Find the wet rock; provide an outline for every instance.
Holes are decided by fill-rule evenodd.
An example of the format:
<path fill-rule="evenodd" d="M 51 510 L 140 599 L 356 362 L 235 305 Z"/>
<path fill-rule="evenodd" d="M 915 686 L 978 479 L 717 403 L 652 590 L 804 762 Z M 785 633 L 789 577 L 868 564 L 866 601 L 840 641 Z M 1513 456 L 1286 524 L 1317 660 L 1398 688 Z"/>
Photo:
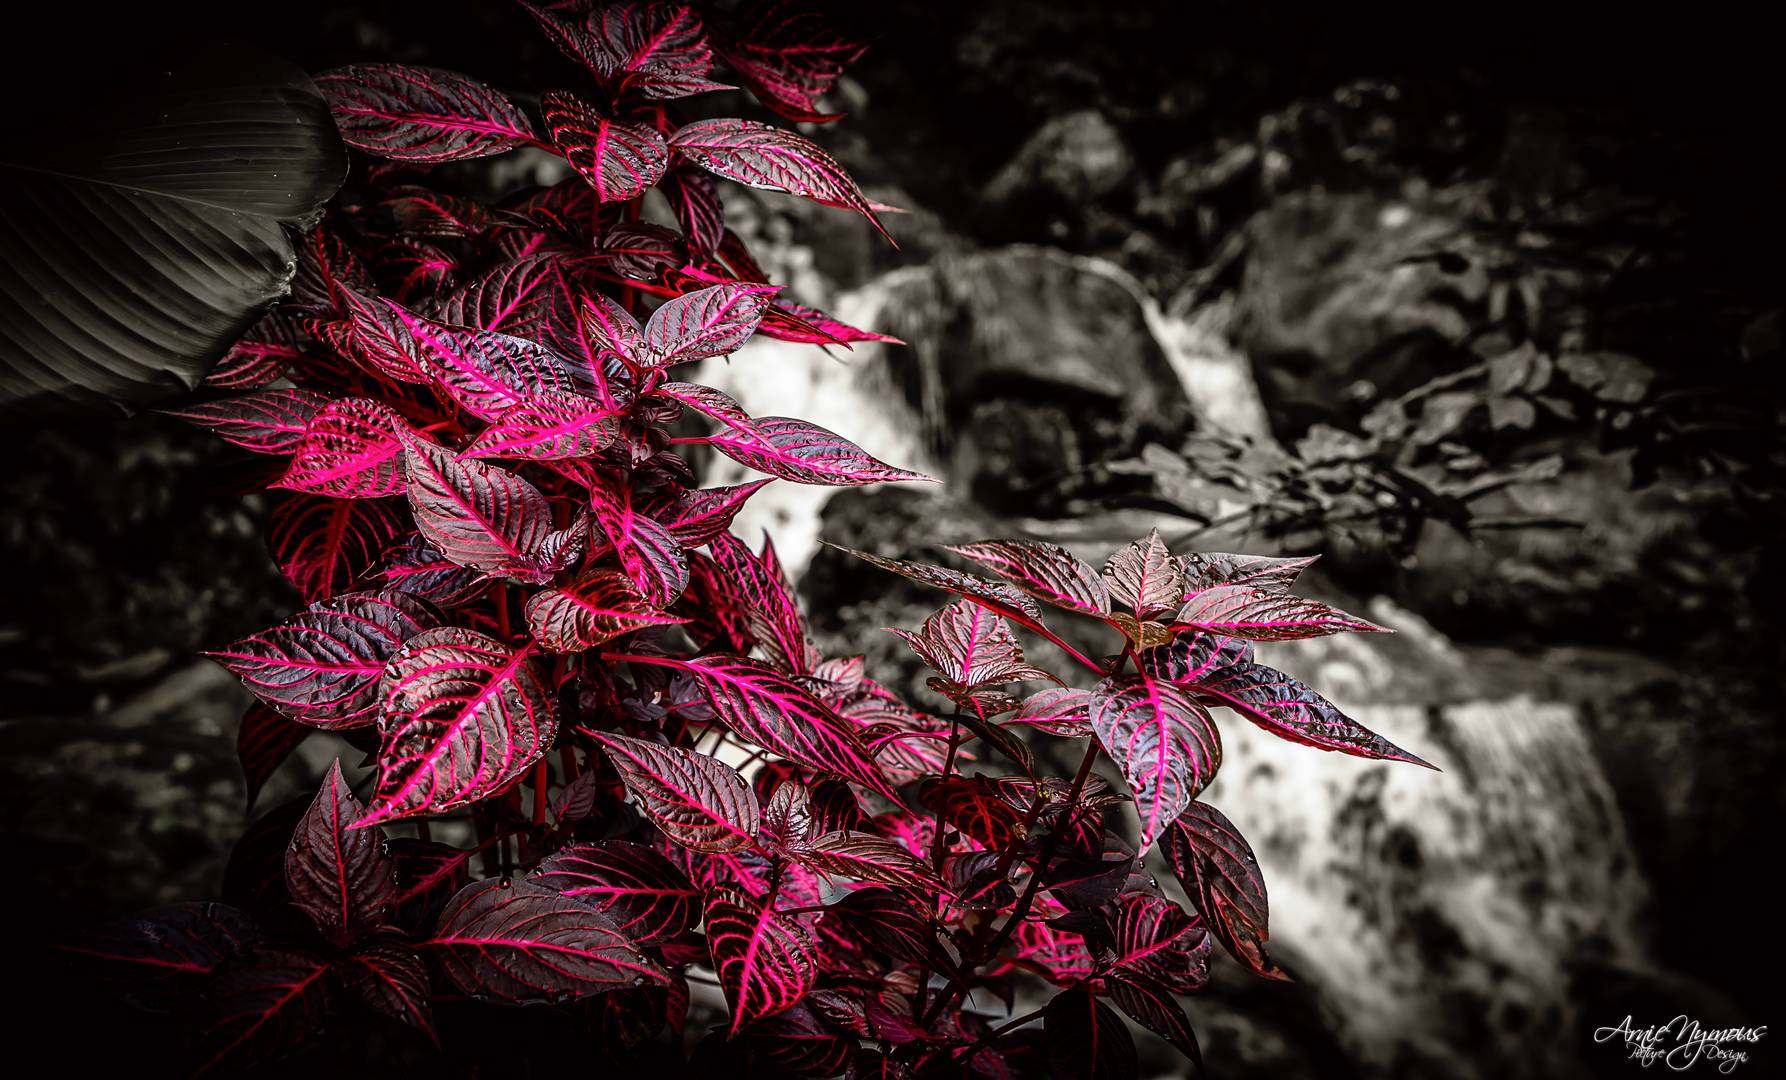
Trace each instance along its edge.
<path fill-rule="evenodd" d="M 1249 247 L 1238 299 L 1237 340 L 1250 357 L 1280 437 L 1295 437 L 1311 423 L 1380 396 L 1396 395 L 1474 361 L 1461 347 L 1474 329 L 1468 306 L 1484 300 L 1490 282 L 1477 266 L 1430 257 L 1436 251 L 1465 237 L 1468 227 L 1459 214 L 1437 202 L 1313 191 L 1282 198 L 1248 224 Z"/>
<path fill-rule="evenodd" d="M 1117 128 L 1100 112 L 1086 108 L 1051 119 L 1038 129 L 985 187 L 980 200 L 984 210 L 1015 235 L 1034 235 L 1039 223 L 1053 236 L 1063 239 L 1083 228 L 1086 207 L 1118 196 L 1133 183 L 1136 171 L 1135 158 Z"/>

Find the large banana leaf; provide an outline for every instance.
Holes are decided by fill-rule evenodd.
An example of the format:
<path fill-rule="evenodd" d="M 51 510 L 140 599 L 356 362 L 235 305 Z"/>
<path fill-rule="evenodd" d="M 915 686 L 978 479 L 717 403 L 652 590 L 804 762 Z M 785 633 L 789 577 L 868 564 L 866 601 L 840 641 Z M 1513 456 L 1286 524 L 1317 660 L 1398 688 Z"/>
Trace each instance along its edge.
<path fill-rule="evenodd" d="M 87 412 L 111 404 L 128 409 L 189 390 L 288 286 L 296 263 L 290 232 L 307 226 L 345 177 L 347 159 L 327 106 L 304 72 L 283 60 L 215 47 L 197 51 L 120 82 L 115 93 L 88 96 L 85 107 L 44 110 L 42 129 L 0 146 L 0 412 Z"/>

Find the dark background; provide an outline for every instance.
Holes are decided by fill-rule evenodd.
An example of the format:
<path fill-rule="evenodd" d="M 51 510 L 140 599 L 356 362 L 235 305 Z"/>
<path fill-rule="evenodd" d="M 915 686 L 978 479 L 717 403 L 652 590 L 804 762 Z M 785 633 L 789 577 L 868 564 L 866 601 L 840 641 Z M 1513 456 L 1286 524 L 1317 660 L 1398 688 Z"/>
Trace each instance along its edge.
<path fill-rule="evenodd" d="M 1188 321 L 1225 297 L 1235 313 L 1218 328 L 1256 382 L 1272 440 L 1293 450 L 1318 429 L 1368 438 L 1373 407 L 1468 366 L 1501 325 L 1468 281 L 1472 264 L 1517 278 L 1535 265 L 1612 258 L 1617 272 L 1575 272 L 1512 339 L 1557 356 L 1581 344 L 1639 358 L 1651 375 L 1642 397 L 1521 426 L 1471 419 L 1447 436 L 1498 468 L 1559 454 L 1563 473 L 1533 491 L 1577 528 L 1481 531 L 1433 519 L 1336 529 L 1319 514 L 1233 537 L 1261 549 L 1330 551 L 1318 589 L 1361 604 L 1381 595 L 1421 619 L 1472 672 L 1461 690 L 1415 648 L 1390 653 L 1396 676 L 1361 701 L 1442 709 L 1519 692 L 1572 711 L 1589 753 L 1573 772 L 1532 761 L 1528 788 L 1466 783 L 1456 812 L 1534 825 L 1494 801 L 1555 799 L 1559 814 L 1604 809 L 1545 789 L 1602 776 L 1626 849 L 1575 853 L 1595 866 L 1629 857 L 1640 967 L 1595 937 L 1602 896 L 1559 879 L 1554 853 L 1500 868 L 1539 922 L 1561 913 L 1584 922 L 1547 986 L 1580 1015 L 1518 1015 L 1468 925 L 1438 905 L 1346 899 L 1393 947 L 1384 969 L 1418 969 L 1440 1002 L 1361 1052 L 1339 1000 L 1318 983 L 1277 993 L 1222 974 L 1207 1016 L 1209 1058 L 1229 1075 L 1622 1075 L 1631 1065 L 1584 1043 L 1591 1026 L 1691 1012 L 1719 1025 L 1774 1023 L 1777 904 L 1764 876 L 1780 811 L 1780 516 L 1778 44 L 1736 5 L 1698 4 L 1651 16 L 1632 7 L 1516 3 L 1480 7 L 990 2 L 853 4 L 847 13 L 879 40 L 840 94 L 853 116 L 819 134 L 875 197 L 916 211 L 893 222 L 901 252 L 877 247 L 858 224 L 775 204 L 761 216 L 765 247 L 795 244 L 825 290 L 862 290 L 900 266 L 971 275 L 1049 300 L 1022 377 L 966 328 L 984 297 L 896 329 L 954 364 L 941 428 L 954 514 L 980 525 L 1038 515 L 1061 525 L 1168 508 L 1159 484 L 1114 480 L 1096 467 L 1207 428 L 1192 405 L 1138 414 L 1178 390 L 1144 381 L 1154 346 L 1112 344 L 1115 404 L 1050 373 L 1048 334 L 1108 300 L 1091 285 L 1003 254 L 1012 243 L 1101 257 L 1133 277 L 1169 315 Z M 245 824 L 230 743 L 243 695 L 192 654 L 277 619 L 294 604 L 259 546 L 261 504 L 229 495 L 229 462 L 206 438 L 151 416 L 17 431 L 6 486 L 0 661 L 8 847 L 15 924 L 53 930 L 165 899 L 215 894 L 223 853 Z M 393 60 L 458 68 L 524 96 L 577 78 L 516 7 L 419 3 L 192 5 L 124 13 L 38 9 L 39 29 L 13 37 L 6 98 L 40 122 L 159 49 L 210 36 L 278 52 L 314 71 L 350 61 Z M 1364 836 L 1331 871 L 1385 887 L 1445 872 L 1382 809 L 1354 799 Z M 820 558 L 805 583 L 827 633 L 852 641 L 918 601 L 848 576 Z M 947 515 L 886 492 L 838 499 L 826 510 L 826 535 L 887 550 Z M 1434 224 L 1428 245 L 1403 251 L 1379 211 L 1397 205 Z M 261 808 L 308 786 L 300 762 Z M 65 1020 L 100 1007 L 49 997 Z M 1407 267 L 1431 264 L 1439 279 L 1409 286 Z"/>

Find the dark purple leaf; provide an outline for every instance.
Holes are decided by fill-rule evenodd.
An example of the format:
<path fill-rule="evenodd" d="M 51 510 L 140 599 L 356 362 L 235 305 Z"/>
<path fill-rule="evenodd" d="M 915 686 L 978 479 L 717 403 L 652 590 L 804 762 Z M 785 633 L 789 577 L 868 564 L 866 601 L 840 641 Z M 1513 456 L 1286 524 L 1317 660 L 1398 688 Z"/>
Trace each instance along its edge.
<path fill-rule="evenodd" d="M 658 188 L 669 201 L 686 240 L 691 258 L 698 260 L 709 258 L 718 247 L 725 232 L 723 208 L 713 177 L 693 168 L 683 166 L 668 170 Z"/>
<path fill-rule="evenodd" d="M 1127 1027 L 1114 1011 L 1082 988 L 1062 991 L 1049 1001 L 1044 1013 L 1044 1033 L 1052 1066 L 1060 1075 L 1091 1080 L 1132 1080 L 1137 1074 L 1136 1048 Z"/>
<path fill-rule="evenodd" d="M 817 973 L 816 947 L 802 927 L 741 890 L 727 885 L 712 891 L 705 912 L 705 926 L 714 966 L 732 1013 L 730 1032 L 734 1035 L 756 1021 L 789 1009 L 811 989 Z"/>
<path fill-rule="evenodd" d="M 772 287 L 744 284 L 723 284 L 697 290 L 670 300 L 653 312 L 644 329 L 642 361 L 654 366 L 664 367 L 734 352 L 744 344 L 755 331 L 769 305 Z"/>
<path fill-rule="evenodd" d="M 257 700 L 245 711 L 239 726 L 237 738 L 237 753 L 244 775 L 247 794 L 246 804 L 251 809 L 266 781 L 302 742 L 310 734 L 311 728 L 290 719 Z"/>
<path fill-rule="evenodd" d="M 1207 711 L 1174 685 L 1138 675 L 1102 682 L 1094 692 L 1090 707 L 1091 724 L 1098 738 L 1117 765 L 1134 796 L 1141 827 L 1140 850 L 1145 851 L 1214 776 L 1221 762 L 1220 736 Z"/>
<path fill-rule="evenodd" d="M 1050 688 L 1029 696 L 1015 716 L 1005 719 L 1003 723 L 1026 725 L 1063 737 L 1082 737 L 1092 734 L 1090 715 L 1092 693 L 1088 690 L 1068 688 Z"/>
<path fill-rule="evenodd" d="M 287 469 L 274 486 L 310 494 L 349 499 L 365 499 L 401 494 L 407 487 L 402 465 L 404 421 L 387 406 L 371 398 L 351 397 L 333 401 L 312 417 Z"/>
<path fill-rule="evenodd" d="M 597 400 L 578 393 L 550 392 L 523 398 L 474 439 L 462 456 L 556 460 L 591 457 L 612 444 L 620 433 L 622 418 L 617 412 Z"/>
<path fill-rule="evenodd" d="M 1318 557 L 1282 558 L 1226 553 L 1192 553 L 1178 558 L 1187 580 L 1187 595 L 1220 586 L 1247 586 L 1274 592 L 1283 592 L 1293 586 L 1303 570 L 1316 561 Z"/>
<path fill-rule="evenodd" d="M 794 856 L 809 867 L 824 874 L 864 881 L 910 888 L 939 889 L 942 883 L 930 865 L 894 843 L 873 834 L 854 831 L 838 831 L 819 837 Z"/>
<path fill-rule="evenodd" d="M 765 479 L 744 484 L 712 488 L 688 489 L 677 492 L 666 501 L 648 504 L 645 509 L 652 518 L 660 523 L 686 548 L 698 547 L 726 534 L 733 520 L 749 498 L 773 480 Z"/>
<path fill-rule="evenodd" d="M 677 624 L 685 621 L 654 607 L 639 594 L 626 576 L 613 569 L 603 568 L 589 571 L 575 581 L 560 588 L 545 589 L 529 598 L 525 611 L 529 629 L 541 646 L 556 652 L 578 652 L 648 626 Z"/>
<path fill-rule="evenodd" d="M 468 77 L 437 68 L 394 64 L 365 64 L 337 68 L 315 76 L 347 145 L 388 159 L 419 162 L 447 162 L 487 156 L 533 140 L 533 130 L 525 115 L 500 93 Z"/>
<path fill-rule="evenodd" d="M 1349 632 L 1387 633 L 1392 631 L 1316 601 L 1252 586 L 1224 585 L 1197 592 L 1179 608 L 1173 625 L 1255 640 L 1269 641 L 1303 638 Z"/>
<path fill-rule="evenodd" d="M 273 389 L 214 401 L 169 411 L 170 415 L 211 431 L 232 444 L 262 454 L 290 454 L 296 449 L 306 433 L 311 418 L 331 401 L 326 395 L 303 389 Z"/>
<path fill-rule="evenodd" d="M 1182 604 L 1185 593 L 1185 578 L 1183 569 L 1164 544 L 1156 528 L 1145 538 L 1134 542 L 1109 560 L 1103 572 L 1111 597 L 1129 607 L 1137 619 L 1146 620 L 1175 611 Z"/>
<path fill-rule="evenodd" d="M 671 663 L 691 672 L 720 720 L 738 736 L 791 761 L 858 783 L 890 798 L 895 798 L 874 758 L 861 743 L 854 727 L 801 687 L 761 663 L 736 656 L 710 655 Z"/>
<path fill-rule="evenodd" d="M 653 99 L 677 98 L 728 87 L 705 78 L 712 68 L 712 56 L 700 18 L 687 6 L 662 2 L 630 3 L 560 11 L 549 6 L 523 2 L 556 46 L 570 58 L 581 62 L 613 95 L 630 94 Z"/>
<path fill-rule="evenodd" d="M 194 1075 L 241 1069 L 297 1048 L 319 1028 L 327 1003 L 327 962 L 296 950 L 262 948 L 223 967 L 208 986 L 202 1012 L 204 1061 Z"/>
<path fill-rule="evenodd" d="M 673 864 L 650 848 L 612 839 L 598 844 L 577 844 L 557 852 L 543 861 L 528 879 L 588 905 L 610 918 L 622 933 L 639 944 L 648 945 L 670 940 L 690 931 L 698 921 L 702 894 Z"/>
<path fill-rule="evenodd" d="M 430 989 L 427 971 L 420 957 L 406 944 L 399 941 L 372 941 L 336 963 L 337 973 L 348 993 L 366 1008 L 417 1028 L 438 1045 L 430 1003 Z"/>
<path fill-rule="evenodd" d="M 795 483 L 836 486 L 858 486 L 882 482 L 917 481 L 935 482 L 935 478 L 893 467 L 871 456 L 847 439 L 806 421 L 781 417 L 757 418 L 753 432 L 733 428 L 709 439 L 713 448 L 749 468 Z"/>
<path fill-rule="evenodd" d="M 378 703 L 379 683 L 387 663 L 404 643 L 437 621 L 425 605 L 404 593 L 390 591 L 348 594 L 318 603 L 271 628 L 249 636 L 208 655 L 240 677 L 259 699 L 300 722 L 324 729 L 362 727 L 373 723 Z"/>
<path fill-rule="evenodd" d="M 1199 1075 L 1204 1074 L 1199 1045 L 1183 1008 L 1169 990 L 1147 979 L 1126 974 L 1108 976 L 1106 987 L 1111 1001 L 1137 1023 L 1161 1036 L 1193 1062 Z"/>
<path fill-rule="evenodd" d="M 740 20 L 743 29 L 719 47 L 722 56 L 763 106 L 790 121 L 820 123 L 838 119 L 844 114 L 819 112 L 817 100 L 829 90 L 846 66 L 858 60 L 868 45 L 835 28 L 821 5 L 783 0 L 765 0 L 751 4 Z"/>
<path fill-rule="evenodd" d="M 384 707 L 379 729 L 383 737 L 374 802 L 355 827 L 453 809 L 495 794 L 531 767 L 552 743 L 557 732 L 554 698 L 536 669 L 530 645 L 517 650 L 478 632 L 447 626 L 415 636 L 389 664 L 383 683 Z"/>
<path fill-rule="evenodd" d="M 552 142 L 559 148 L 573 168 L 589 182 L 599 202 L 623 202 L 638 197 L 663 177 L 668 161 L 668 151 L 662 136 L 650 128 L 613 121 L 570 93 L 551 90 L 542 96 L 541 103 Z"/>
<path fill-rule="evenodd" d="M 671 605 L 689 584 L 690 565 L 682 546 L 664 526 L 637 511 L 632 504 L 632 487 L 618 480 L 604 479 L 590 487 L 591 506 L 596 520 L 614 548 L 629 579 L 647 600 L 661 607 Z"/>
<path fill-rule="evenodd" d="M 1028 593 L 1063 609 L 1094 615 L 1105 615 L 1110 611 L 1110 596 L 1107 586 L 1097 571 L 1060 546 L 1044 542 L 1024 540 L 985 540 L 975 543 L 943 548 L 972 561 L 1015 584 Z"/>
<path fill-rule="evenodd" d="M 408 444 L 406 459 L 409 501 L 420 533 L 441 554 L 456 564 L 485 572 L 503 572 L 533 556 L 552 531 L 551 508 L 539 490 L 516 474 L 477 460 L 460 460 L 449 450 L 420 438 L 411 438 Z"/>
<path fill-rule="evenodd" d="M 527 399 L 543 395 L 574 393 L 576 388 L 563 358 L 551 349 L 529 340 L 496 331 L 458 329 L 435 323 L 392 305 L 415 341 L 425 372 L 464 408 L 481 419 L 496 421 Z"/>
<path fill-rule="evenodd" d="M 344 944 L 387 924 L 387 913 L 396 895 L 395 865 L 384 852 L 384 838 L 378 829 L 352 830 L 364 810 L 347 785 L 337 760 L 325 776 L 318 795 L 298 825 L 284 861 L 284 877 L 292 899 L 333 943 Z"/>
<path fill-rule="evenodd" d="M 587 731 L 603 748 L 639 808 L 668 838 L 694 851 L 727 852 L 747 847 L 753 842 L 760 818 L 760 808 L 754 792 L 734 768 L 704 754 L 615 734 Z"/>
<path fill-rule="evenodd" d="M 945 679 L 951 690 L 971 691 L 980 687 L 1043 679 L 1059 682 L 1051 674 L 1027 665 L 1016 637 L 1002 617 L 977 604 L 958 600 L 928 617 L 918 633 L 891 628 L 929 666 Z"/>
<path fill-rule="evenodd" d="M 376 564 L 406 527 L 390 500 L 349 500 L 297 494 L 282 499 L 274 507 L 268 518 L 268 545 L 275 562 L 307 604 L 322 600 L 348 589 Z"/>
<path fill-rule="evenodd" d="M 1175 875 L 1196 904 L 1209 929 L 1235 958 L 1261 976 L 1283 980 L 1290 978 L 1267 956 L 1265 947 L 1268 936 L 1268 897 L 1263 877 L 1251 847 L 1225 815 L 1208 804 L 1193 801 L 1164 836 L 1164 851 Z"/>
<path fill-rule="evenodd" d="M 798 195 L 826 205 L 853 210 L 865 216 L 883 236 L 888 235 L 857 185 L 829 154 L 806 138 L 784 129 L 744 119 L 712 119 L 686 124 L 669 139 L 670 148 L 685 159 L 715 175 L 754 188 Z"/>
<path fill-rule="evenodd" d="M 526 880 L 505 879 L 481 881 L 465 888 L 450 901 L 433 936 L 423 943 L 439 961 L 449 981 L 461 991 L 478 999 L 514 1004 L 561 1002 L 617 989 L 670 982 L 663 968 L 640 952 L 608 918 L 584 904 Z"/>

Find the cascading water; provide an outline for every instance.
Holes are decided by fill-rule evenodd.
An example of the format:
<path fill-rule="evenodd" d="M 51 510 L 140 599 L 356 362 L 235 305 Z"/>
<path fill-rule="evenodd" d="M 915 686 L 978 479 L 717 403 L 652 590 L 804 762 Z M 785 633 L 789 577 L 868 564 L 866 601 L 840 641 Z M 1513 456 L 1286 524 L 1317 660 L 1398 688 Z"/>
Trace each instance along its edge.
<path fill-rule="evenodd" d="M 1360 721 L 1434 762 L 1443 772 L 1356 760 L 1288 744 L 1231 717 L 1223 725 L 1226 765 L 1204 798 L 1223 809 L 1256 844 L 1271 892 L 1272 941 L 1316 998 L 1341 1043 L 1370 1069 L 1398 1066 L 1423 1076 L 1573 1076 L 1582 1022 L 1568 998 L 1568 965 L 1582 958 L 1636 968 L 1643 967 L 1642 914 L 1647 898 L 1614 796 L 1572 704 L 1534 700 L 1514 687 L 1473 687 L 1470 660 L 1415 617 L 1381 601 L 1372 613 L 1404 631 L 1391 662 L 1380 639 L 1335 638 L 1264 648 L 1265 659 L 1307 679 Z M 796 414 L 843 434 L 883 460 L 941 476 L 947 465 L 926 435 L 928 400 L 915 406 L 896 373 L 910 354 L 870 344 L 840 354 L 760 338 L 729 360 L 711 359 L 692 378 L 729 392 L 754 414 Z M 1163 312 L 1121 272 L 1075 259 L 1093 272 L 1115 274 L 1137 304 L 1201 423 L 1268 438 L 1256 388 L 1208 309 L 1181 316 Z M 754 498 L 734 528 L 750 540 L 768 530 L 791 573 L 801 575 L 815 550 L 828 489 L 782 483 Z M 909 269 L 830 301 L 840 317 L 858 325 L 885 326 L 880 315 Z M 709 465 L 704 484 L 731 483 L 746 477 L 741 467 L 721 458 Z"/>

